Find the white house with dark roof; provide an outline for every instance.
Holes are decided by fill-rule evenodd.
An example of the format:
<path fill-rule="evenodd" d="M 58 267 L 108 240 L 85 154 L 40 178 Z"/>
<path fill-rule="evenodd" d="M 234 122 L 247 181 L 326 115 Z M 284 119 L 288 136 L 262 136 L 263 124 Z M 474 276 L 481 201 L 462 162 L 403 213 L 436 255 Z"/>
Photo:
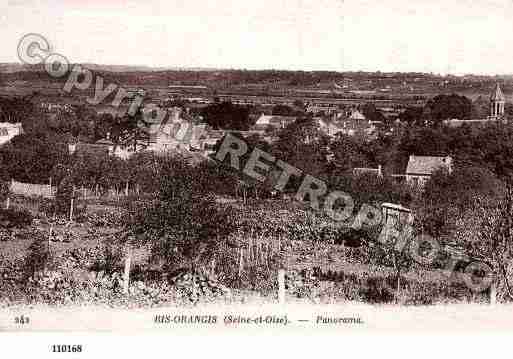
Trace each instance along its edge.
<path fill-rule="evenodd" d="M 410 155 L 406 171 L 406 181 L 412 185 L 422 187 L 429 179 L 433 173 L 437 170 L 444 168 L 450 173 L 452 172 L 452 158 L 449 156 L 442 157 L 434 156 L 420 156 Z"/>
<path fill-rule="evenodd" d="M 262 131 L 270 129 L 282 129 L 292 123 L 296 121 L 297 117 L 293 116 L 286 116 L 268 115 L 262 114 L 257 120 L 253 130 L 258 130 Z"/>
<path fill-rule="evenodd" d="M 324 113 L 326 115 L 338 114 L 341 110 L 335 105 L 326 105 L 316 104 L 312 104 L 307 107 L 306 112 L 312 113 L 312 114 L 316 115 L 320 113 Z"/>

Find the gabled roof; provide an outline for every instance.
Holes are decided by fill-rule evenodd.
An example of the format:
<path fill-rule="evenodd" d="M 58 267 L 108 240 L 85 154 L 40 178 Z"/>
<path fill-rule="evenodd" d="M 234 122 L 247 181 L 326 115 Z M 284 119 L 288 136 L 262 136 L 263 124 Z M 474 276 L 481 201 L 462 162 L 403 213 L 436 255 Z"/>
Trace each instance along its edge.
<path fill-rule="evenodd" d="M 349 118 L 352 120 L 364 120 L 367 118 L 358 110 L 354 110 L 351 114 Z"/>
<path fill-rule="evenodd" d="M 418 156 L 410 155 L 406 171 L 406 174 L 425 175 L 431 175 L 435 170 L 446 167 L 450 170 L 452 159 L 450 156 L 443 157 L 433 156 Z"/>
<path fill-rule="evenodd" d="M 107 139 L 102 139 L 94 143 L 97 145 L 113 146 L 114 144 L 111 140 Z"/>
<path fill-rule="evenodd" d="M 278 125 L 282 126 L 287 125 L 295 121 L 296 121 L 297 117 L 293 116 L 289 116 L 267 115 L 261 115 L 256 122 L 256 125 Z"/>
<path fill-rule="evenodd" d="M 494 91 L 492 93 L 490 99 L 492 101 L 504 101 L 506 100 L 504 95 L 501 89 L 499 84 L 497 84 Z"/>
<path fill-rule="evenodd" d="M 390 209 L 398 211 L 403 212 L 411 213 L 411 210 L 405 207 L 398 204 L 390 203 L 382 203 L 382 208 Z"/>

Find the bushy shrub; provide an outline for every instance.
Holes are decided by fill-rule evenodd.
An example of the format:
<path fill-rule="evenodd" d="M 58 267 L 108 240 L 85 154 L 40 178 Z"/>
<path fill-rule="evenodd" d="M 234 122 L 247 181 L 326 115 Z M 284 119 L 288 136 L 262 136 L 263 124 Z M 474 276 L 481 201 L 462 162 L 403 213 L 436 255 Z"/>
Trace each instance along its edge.
<path fill-rule="evenodd" d="M 391 288 L 394 278 L 392 277 L 379 278 L 375 277 L 367 278 L 365 285 L 361 288 L 359 292 L 364 301 L 371 304 L 378 304 L 393 303 L 395 296 Z"/>
<path fill-rule="evenodd" d="M 5 201 L 10 193 L 10 189 L 9 182 L 3 181 L 0 178 L 0 202 L 1 202 Z"/>
<path fill-rule="evenodd" d="M 126 221 L 127 216 L 127 212 L 119 208 L 110 208 L 108 209 L 104 209 L 92 212 L 80 212 L 80 215 L 75 219 L 79 222 L 86 222 L 96 227 L 102 227 L 107 226 L 111 227 L 122 226 Z"/>
<path fill-rule="evenodd" d="M 42 237 L 37 237 L 31 244 L 28 249 L 28 253 L 25 258 L 24 272 L 25 278 L 33 278 L 36 273 L 43 271 L 47 269 L 51 261 L 51 254 L 49 248 L 48 242 Z"/>
<path fill-rule="evenodd" d="M 57 215 L 64 215 L 69 214 L 70 209 L 71 205 L 71 201 L 74 195 L 74 186 L 71 177 L 65 177 L 57 187 L 57 191 L 55 195 L 55 199 L 53 202 L 53 207 L 49 208 Z"/>
<path fill-rule="evenodd" d="M 95 261 L 90 269 L 94 271 L 98 272 L 102 271 L 109 275 L 121 269 L 120 265 L 123 255 L 123 254 L 120 248 L 108 242 L 102 249 L 100 255 L 95 258 Z"/>
<path fill-rule="evenodd" d="M 184 266 L 192 269 L 208 264 L 219 247 L 225 243 L 228 236 L 233 231 L 232 220 L 235 216 L 231 207 L 219 207 L 211 196 L 194 196 L 193 198 L 175 197 L 174 201 L 158 201 L 139 208 L 131 213 L 129 227 L 133 235 L 140 244 L 151 244 L 153 257 L 164 259 L 169 265 L 169 269 L 175 269 Z"/>
<path fill-rule="evenodd" d="M 56 209 L 54 200 L 46 198 L 42 198 L 38 205 L 38 212 L 43 214 L 47 216 L 47 217 L 51 217 L 56 214 Z"/>
<path fill-rule="evenodd" d="M 29 211 L 21 209 L 9 208 L 11 209 L 0 209 L 0 223 L 2 227 L 9 228 L 22 228 L 31 225 L 32 221 L 33 221 L 33 217 Z"/>

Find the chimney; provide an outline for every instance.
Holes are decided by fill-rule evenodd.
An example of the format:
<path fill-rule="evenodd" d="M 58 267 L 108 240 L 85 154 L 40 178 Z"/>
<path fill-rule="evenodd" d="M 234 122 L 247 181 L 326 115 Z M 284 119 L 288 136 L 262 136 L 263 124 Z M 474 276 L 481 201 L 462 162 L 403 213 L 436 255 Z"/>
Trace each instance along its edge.
<path fill-rule="evenodd" d="M 68 144 L 68 150 L 70 155 L 74 154 L 76 151 L 76 144 Z"/>
<path fill-rule="evenodd" d="M 452 158 L 450 156 L 446 156 L 444 159 L 444 162 L 447 166 L 449 174 L 452 172 Z"/>

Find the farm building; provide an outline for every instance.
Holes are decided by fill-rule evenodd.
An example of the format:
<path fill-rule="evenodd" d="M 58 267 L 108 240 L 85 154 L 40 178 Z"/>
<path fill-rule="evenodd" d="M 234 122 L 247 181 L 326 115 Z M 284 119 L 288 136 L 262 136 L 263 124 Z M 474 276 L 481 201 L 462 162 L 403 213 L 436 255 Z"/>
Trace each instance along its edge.
<path fill-rule="evenodd" d="M 381 206 L 382 209 L 383 223 L 385 225 L 386 231 L 385 235 L 388 237 L 390 235 L 389 230 L 392 228 L 397 231 L 400 232 L 405 229 L 405 226 L 413 224 L 414 218 L 411 210 L 407 208 L 397 204 L 389 203 L 383 203 Z"/>
<path fill-rule="evenodd" d="M 418 156 L 410 155 L 406 171 L 406 181 L 415 186 L 423 187 L 435 171 L 443 168 L 447 169 L 449 173 L 452 171 L 452 158 L 449 156 L 442 157 L 432 156 Z"/>
<path fill-rule="evenodd" d="M 268 115 L 262 114 L 258 119 L 254 127 L 254 131 L 255 130 L 282 129 L 292 123 L 296 121 L 297 118 L 294 116 L 282 116 Z"/>

